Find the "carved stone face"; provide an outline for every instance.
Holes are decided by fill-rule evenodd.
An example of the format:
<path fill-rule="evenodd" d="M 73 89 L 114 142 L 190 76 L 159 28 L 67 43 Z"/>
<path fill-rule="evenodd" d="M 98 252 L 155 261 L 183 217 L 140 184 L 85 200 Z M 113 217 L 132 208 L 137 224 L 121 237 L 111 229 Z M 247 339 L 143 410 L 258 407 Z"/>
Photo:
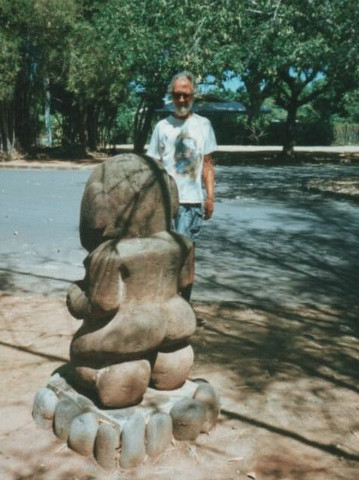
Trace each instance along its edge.
<path fill-rule="evenodd" d="M 81 242 L 84 248 L 91 252 L 104 241 L 111 239 L 119 239 L 138 237 L 146 237 L 160 231 L 169 231 L 172 218 L 176 215 L 178 207 L 178 197 L 177 190 L 174 180 L 154 160 L 133 154 L 123 154 L 112 158 L 95 168 L 86 185 L 81 204 L 80 233 Z"/>

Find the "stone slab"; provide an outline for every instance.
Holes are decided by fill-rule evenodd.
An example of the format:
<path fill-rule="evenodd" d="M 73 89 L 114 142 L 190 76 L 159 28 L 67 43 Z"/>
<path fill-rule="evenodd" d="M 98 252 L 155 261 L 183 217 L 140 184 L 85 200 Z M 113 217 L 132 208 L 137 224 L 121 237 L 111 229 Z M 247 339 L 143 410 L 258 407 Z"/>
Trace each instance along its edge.
<path fill-rule="evenodd" d="M 85 456 L 92 456 L 105 470 L 113 470 L 117 468 L 134 468 L 143 462 L 147 456 L 155 457 L 161 454 L 168 446 L 172 437 L 177 439 L 194 440 L 202 432 L 207 432 L 206 418 L 211 415 L 211 427 L 216 423 L 212 412 L 220 412 L 219 396 L 214 392 L 212 404 L 206 397 L 204 402 L 195 398 L 203 387 L 203 381 L 186 381 L 183 386 L 175 390 L 163 391 L 147 388 L 141 403 L 135 406 L 117 409 L 105 409 L 98 406 L 95 401 L 80 393 L 59 373 L 54 373 L 45 389 L 41 389 L 40 393 L 46 391 L 47 395 L 52 392 L 56 396 L 57 404 L 51 403 L 51 409 L 54 413 L 53 418 L 49 418 L 49 409 L 45 409 L 41 400 L 44 396 L 38 393 L 35 397 L 33 409 L 34 420 L 41 428 L 48 428 L 51 421 L 54 432 L 59 438 L 68 443 L 69 448 Z M 189 407 L 183 409 L 178 406 L 188 403 Z M 215 392 L 214 388 L 208 384 L 211 391 Z M 199 408 L 193 410 L 194 405 Z M 200 415 L 196 415 L 197 409 Z M 46 417 L 44 422 L 42 416 Z"/>

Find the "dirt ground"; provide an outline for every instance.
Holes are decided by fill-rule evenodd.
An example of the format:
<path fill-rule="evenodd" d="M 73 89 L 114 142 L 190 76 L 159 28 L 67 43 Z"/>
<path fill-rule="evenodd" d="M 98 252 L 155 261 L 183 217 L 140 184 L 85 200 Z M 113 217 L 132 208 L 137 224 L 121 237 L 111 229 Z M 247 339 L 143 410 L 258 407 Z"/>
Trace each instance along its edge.
<path fill-rule="evenodd" d="M 202 435 L 193 443 L 178 442 L 154 461 L 149 459 L 138 469 L 107 474 L 98 467 L 93 460 L 82 457 L 70 450 L 49 431 L 41 430 L 30 417 L 35 392 L 46 384 L 52 372 L 67 360 L 70 340 L 79 323 L 67 312 L 64 299 L 53 297 L 1 295 L 0 300 L 1 335 L 0 348 L 2 394 L 0 404 L 0 480 L 60 480 L 175 479 L 214 480 L 240 479 L 271 480 L 354 480 L 358 478 L 359 455 L 358 334 L 354 318 L 342 319 L 343 313 L 324 309 L 301 312 L 290 310 L 276 311 L 248 309 L 236 304 L 195 304 L 196 313 L 207 323 L 198 329 L 193 341 L 196 358 L 191 378 L 205 377 L 220 391 L 222 408 L 218 423 L 209 435 Z"/>
<path fill-rule="evenodd" d="M 39 388 L 45 386 L 54 370 L 67 361 L 70 340 L 80 324 L 67 313 L 64 298 L 31 295 L 17 296 L 2 294 L 0 298 L 0 360 L 1 364 L 0 437 L 0 480 L 177 480 L 185 478 L 196 480 L 357 480 L 359 468 L 359 342 L 357 312 L 348 312 L 344 304 L 343 311 L 334 311 L 325 307 L 298 311 L 287 309 L 249 309 L 238 304 L 195 303 L 195 311 L 206 322 L 194 335 L 195 364 L 191 373 L 192 378 L 202 377 L 210 381 L 220 392 L 222 409 L 218 423 L 209 435 L 201 435 L 195 443 L 177 442 L 155 460 L 147 459 L 142 466 L 133 471 L 118 471 L 110 475 L 100 469 L 92 459 L 82 457 L 70 450 L 49 431 L 42 430 L 33 423 L 31 415 L 33 398 Z M 88 166 L 91 161 L 63 162 L 54 159 L 48 166 L 63 168 Z M 31 161 L 31 168 L 45 167 L 43 159 Z M 30 166 L 28 162 L 21 160 L 10 165 L 19 168 Z"/>

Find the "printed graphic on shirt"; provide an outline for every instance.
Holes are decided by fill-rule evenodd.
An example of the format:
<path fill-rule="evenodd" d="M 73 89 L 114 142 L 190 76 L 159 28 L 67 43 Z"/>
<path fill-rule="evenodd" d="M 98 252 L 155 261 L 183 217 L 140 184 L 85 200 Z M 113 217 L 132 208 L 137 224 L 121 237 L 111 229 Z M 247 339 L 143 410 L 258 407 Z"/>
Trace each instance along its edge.
<path fill-rule="evenodd" d="M 185 177 L 189 177 L 195 179 L 197 176 L 201 155 L 195 139 L 184 133 L 180 133 L 175 142 L 175 152 L 174 156 L 175 164 L 175 169 L 177 174 Z"/>

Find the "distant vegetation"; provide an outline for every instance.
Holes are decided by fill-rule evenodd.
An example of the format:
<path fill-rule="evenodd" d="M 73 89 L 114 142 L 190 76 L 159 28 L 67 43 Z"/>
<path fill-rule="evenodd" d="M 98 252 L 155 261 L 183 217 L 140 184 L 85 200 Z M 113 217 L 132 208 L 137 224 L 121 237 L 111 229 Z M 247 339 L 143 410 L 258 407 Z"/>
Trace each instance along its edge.
<path fill-rule="evenodd" d="M 27 152 L 41 145 L 58 146 L 64 151 L 85 152 L 113 143 L 134 142 L 136 151 L 141 153 L 153 125 L 155 110 L 162 105 L 168 81 L 175 72 L 184 69 L 192 70 L 204 84 L 210 83 L 220 97 L 242 101 L 248 114 L 214 120 L 219 143 L 281 143 L 285 155 L 291 155 L 295 144 L 359 143 L 359 12 L 357 0 L 207 0 L 200 1 L 146 0 L 136 2 L 113 0 L 0 0 L 0 153 L 10 158 L 14 151 Z M 225 88 L 231 78 L 241 79 L 239 88 L 234 92 Z M 260 113 L 263 106 L 269 107 L 269 113 Z"/>

